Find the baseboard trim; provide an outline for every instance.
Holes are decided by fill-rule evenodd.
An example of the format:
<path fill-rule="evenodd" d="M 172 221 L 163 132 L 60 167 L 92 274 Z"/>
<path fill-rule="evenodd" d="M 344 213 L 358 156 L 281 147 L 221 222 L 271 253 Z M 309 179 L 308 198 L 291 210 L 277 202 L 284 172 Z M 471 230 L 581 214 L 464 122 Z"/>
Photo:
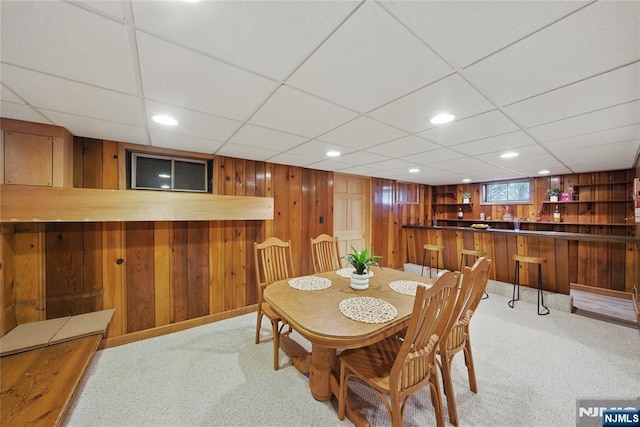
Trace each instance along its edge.
<path fill-rule="evenodd" d="M 103 340 L 100 345 L 99 350 L 127 344 L 146 339 L 160 336 L 215 322 L 257 311 L 257 304 L 252 305 L 219 313 L 204 316 L 176 323 L 161 326 L 131 333 L 110 338 Z"/>

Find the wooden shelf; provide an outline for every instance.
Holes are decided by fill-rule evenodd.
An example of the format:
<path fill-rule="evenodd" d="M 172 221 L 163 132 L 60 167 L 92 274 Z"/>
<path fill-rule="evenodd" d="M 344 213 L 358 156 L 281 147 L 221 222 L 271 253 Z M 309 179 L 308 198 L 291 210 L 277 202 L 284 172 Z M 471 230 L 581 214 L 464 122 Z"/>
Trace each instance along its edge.
<path fill-rule="evenodd" d="M 620 227 L 635 227 L 636 223 L 590 223 L 568 222 L 539 221 L 521 221 L 521 228 L 527 224 L 553 225 L 560 226 L 564 225 L 579 226 L 588 226 L 605 227 L 609 226 Z M 514 221 L 492 220 L 468 219 L 450 219 L 438 218 L 437 222 L 453 222 L 476 223 L 499 224 L 510 224 Z"/>
<path fill-rule="evenodd" d="M 546 204 L 560 204 L 583 203 L 624 203 L 631 202 L 634 200 L 628 199 L 611 199 L 607 200 L 582 200 L 560 201 L 554 202 L 548 201 L 544 201 L 541 203 Z"/>
<path fill-rule="evenodd" d="M 179 221 L 220 220 L 262 220 L 274 218 L 274 198 L 268 197 L 231 196 L 194 193 L 133 190 L 114 190 L 7 185 L 1 185 L 0 190 L 0 222 L 6 223 L 25 222 L 108 222 L 131 221 Z"/>
<path fill-rule="evenodd" d="M 631 182 L 625 181 L 621 181 L 617 182 L 605 182 L 599 183 L 579 184 L 574 184 L 572 185 L 574 188 L 579 187 L 598 186 L 611 185 L 621 185 L 632 184 Z"/>

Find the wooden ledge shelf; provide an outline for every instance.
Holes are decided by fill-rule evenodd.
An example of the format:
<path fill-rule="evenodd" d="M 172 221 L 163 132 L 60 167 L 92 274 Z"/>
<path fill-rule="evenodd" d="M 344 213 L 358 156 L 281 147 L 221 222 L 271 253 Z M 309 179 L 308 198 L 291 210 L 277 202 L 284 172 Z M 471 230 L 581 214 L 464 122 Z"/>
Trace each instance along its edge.
<path fill-rule="evenodd" d="M 211 220 L 265 220 L 274 218 L 274 199 L 270 197 L 228 196 L 207 194 L 133 190 L 113 190 L 5 185 L 0 185 L 0 222 L 5 223 L 32 222 L 108 222 L 131 221 L 188 221 Z"/>

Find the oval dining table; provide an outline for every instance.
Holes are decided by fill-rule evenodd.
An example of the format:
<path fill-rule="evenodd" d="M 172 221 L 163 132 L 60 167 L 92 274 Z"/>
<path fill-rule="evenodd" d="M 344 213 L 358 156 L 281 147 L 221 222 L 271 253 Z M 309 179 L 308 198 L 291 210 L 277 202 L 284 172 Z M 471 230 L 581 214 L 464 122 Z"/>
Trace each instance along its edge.
<path fill-rule="evenodd" d="M 315 400 L 326 401 L 338 395 L 339 386 L 338 381 L 337 350 L 365 347 L 395 334 L 407 327 L 413 307 L 414 297 L 394 291 L 389 285 L 395 281 L 410 281 L 430 284 L 433 280 L 389 268 L 373 268 L 368 290 L 355 290 L 350 287 L 350 279 L 335 272 L 319 273 L 312 276 L 326 278 L 331 281 L 331 287 L 319 290 L 300 290 L 290 286 L 288 279 L 273 283 L 264 289 L 264 300 L 297 332 L 311 343 L 311 353 L 308 365 L 310 391 Z M 398 312 L 396 317 L 384 323 L 367 323 L 349 318 L 342 313 L 339 308 L 340 302 L 351 297 L 370 297 L 382 300 L 394 306 Z M 347 414 L 355 425 L 368 425 L 367 421 L 350 404 L 347 408 Z"/>

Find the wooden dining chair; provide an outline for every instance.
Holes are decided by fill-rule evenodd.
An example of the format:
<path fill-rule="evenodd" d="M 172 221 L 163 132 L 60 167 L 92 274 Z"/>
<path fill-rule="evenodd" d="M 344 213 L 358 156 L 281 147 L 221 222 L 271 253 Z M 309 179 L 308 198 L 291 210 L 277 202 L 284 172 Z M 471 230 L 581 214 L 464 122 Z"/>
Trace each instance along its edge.
<path fill-rule="evenodd" d="M 341 268 L 339 248 L 338 244 L 339 242 L 338 238 L 330 236 L 326 234 L 322 234 L 317 237 L 311 239 L 311 250 L 314 273 L 320 273 L 324 272 L 335 271 Z"/>
<path fill-rule="evenodd" d="M 294 277 L 293 264 L 291 250 L 291 240 L 285 242 L 275 237 L 271 237 L 260 243 L 254 242 L 254 253 L 258 304 L 256 331 L 255 344 L 259 343 L 262 318 L 265 315 L 270 321 L 272 326 L 273 336 L 274 370 L 279 370 L 279 338 L 285 324 L 281 318 L 263 298 L 264 289 L 269 285 L 278 281 Z"/>
<path fill-rule="evenodd" d="M 492 261 L 484 257 L 480 257 L 471 268 L 465 266 L 462 274 L 460 291 L 448 325 L 445 327 L 446 339 L 440 340 L 437 351 L 443 379 L 444 393 L 446 397 L 449 419 L 452 424 L 458 425 L 457 409 L 451 371 L 453 357 L 460 351 L 464 352 L 471 392 L 477 393 L 477 386 L 469 333 L 469 324 L 472 317 L 483 296 L 488 280 Z"/>
<path fill-rule="evenodd" d="M 382 400 L 391 419 L 391 426 L 402 427 L 405 407 L 410 397 L 428 384 L 430 388 L 432 402 L 438 426 L 444 426 L 444 416 L 435 354 L 438 342 L 448 321 L 458 293 L 458 274 L 443 270 L 436 278 L 435 284 L 429 289 L 418 285 L 412 314 L 404 338 L 393 336 L 364 348 L 345 350 L 340 355 L 340 374 L 338 415 L 340 420 L 344 419 L 346 405 L 348 380 L 352 377 L 357 377 L 371 387 Z"/>

